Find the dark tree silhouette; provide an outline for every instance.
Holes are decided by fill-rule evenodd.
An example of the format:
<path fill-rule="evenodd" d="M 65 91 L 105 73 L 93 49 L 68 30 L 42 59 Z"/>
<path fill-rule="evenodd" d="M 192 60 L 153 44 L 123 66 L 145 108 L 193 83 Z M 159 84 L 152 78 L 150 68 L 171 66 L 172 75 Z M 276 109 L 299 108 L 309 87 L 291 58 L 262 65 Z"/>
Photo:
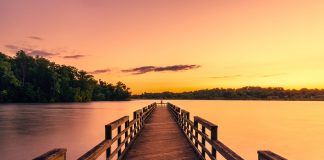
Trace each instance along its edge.
<path fill-rule="evenodd" d="M 0 52 L 0 102 L 85 102 L 93 100 L 127 100 L 130 98 L 131 94 L 125 84 L 119 82 L 115 85 L 99 80 L 99 82 L 94 79 L 94 77 L 86 72 L 71 66 L 59 65 L 44 58 L 38 56 L 34 57 L 28 55 L 23 51 L 18 51 L 15 57 L 10 57 Z"/>

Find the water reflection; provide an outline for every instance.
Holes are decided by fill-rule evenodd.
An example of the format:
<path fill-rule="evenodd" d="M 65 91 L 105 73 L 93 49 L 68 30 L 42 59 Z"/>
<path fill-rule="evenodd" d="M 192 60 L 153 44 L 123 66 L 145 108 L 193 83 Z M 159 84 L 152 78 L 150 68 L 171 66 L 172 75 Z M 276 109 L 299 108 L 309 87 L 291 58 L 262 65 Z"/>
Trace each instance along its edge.
<path fill-rule="evenodd" d="M 154 101 L 130 101 L 128 102 L 104 102 L 82 103 L 41 104 L 10 104 L 0 105 L 0 154 L 3 159 L 30 159 L 53 148 L 60 147 L 64 147 L 68 148 L 68 153 L 67 155 L 69 159 L 75 159 L 80 156 L 103 139 L 104 135 L 104 125 L 124 115 L 130 115 L 132 111 L 142 107 Z"/>
<path fill-rule="evenodd" d="M 269 149 L 290 159 L 302 160 L 306 159 L 319 160 L 324 158 L 324 118 L 324 102 L 250 101 L 201 101 L 173 100 L 171 102 L 191 112 L 191 116 L 198 115 L 218 125 L 219 127 L 219 139 L 246 159 L 256 159 L 258 149 Z M 46 104 L 4 104 L 0 105 L 0 151 L 1 159 L 30 159 L 53 148 L 64 147 L 68 149 L 68 159 L 76 159 L 98 143 L 104 138 L 104 125 L 124 115 L 132 115 L 133 111 L 153 102 L 152 100 L 137 100 L 139 101 L 117 102 L 68 103 Z"/>
<path fill-rule="evenodd" d="M 324 102 L 274 101 L 171 101 L 192 113 L 191 116 L 198 115 L 218 125 L 219 139 L 246 159 L 257 159 L 256 150 L 269 149 L 289 159 L 300 160 L 310 159 L 313 160 L 320 160 L 324 158 L 324 108 Z"/>

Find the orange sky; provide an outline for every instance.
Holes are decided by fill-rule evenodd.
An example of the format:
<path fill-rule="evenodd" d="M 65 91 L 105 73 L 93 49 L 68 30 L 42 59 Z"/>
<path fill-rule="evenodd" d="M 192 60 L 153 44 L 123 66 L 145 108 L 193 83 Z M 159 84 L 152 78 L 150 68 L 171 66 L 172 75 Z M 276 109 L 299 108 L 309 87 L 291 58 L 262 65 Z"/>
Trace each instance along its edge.
<path fill-rule="evenodd" d="M 324 1 L 318 0 L 273 0 L 269 1 L 251 0 L 210 0 L 204 1 L 190 0 L 65 0 L 0 0 L 0 51 L 12 55 L 19 49 L 24 49 L 33 54 L 40 54 L 60 64 L 72 65 L 90 72 L 97 70 L 107 70 L 107 72 L 95 74 L 96 80 L 100 78 L 109 82 L 124 81 L 134 93 L 161 91 L 184 91 L 198 89 L 220 87 L 241 87 L 249 85 L 267 86 L 281 86 L 287 88 L 315 87 L 324 88 Z M 150 70 L 137 75 L 129 70 L 145 66 L 153 66 Z"/>

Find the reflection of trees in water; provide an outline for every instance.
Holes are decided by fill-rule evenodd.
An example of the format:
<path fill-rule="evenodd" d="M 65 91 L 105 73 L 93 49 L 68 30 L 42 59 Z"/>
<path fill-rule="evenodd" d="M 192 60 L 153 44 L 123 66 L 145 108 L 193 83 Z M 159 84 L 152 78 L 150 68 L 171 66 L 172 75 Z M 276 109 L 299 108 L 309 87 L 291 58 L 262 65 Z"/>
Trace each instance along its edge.
<path fill-rule="evenodd" d="M 54 104 L 48 105 L 37 104 L 33 105 L 27 104 L 29 105 L 18 105 L 5 107 L 2 109 L 0 109 L 0 131 L 0 135 L 1 135 L 1 132 L 6 132 L 5 135 L 12 134 L 16 134 L 22 136 L 27 136 L 29 135 L 36 136 L 49 134 L 53 132 L 61 132 L 65 129 L 72 129 L 81 119 L 85 118 L 91 114 L 91 112 L 85 112 L 84 109 L 95 109 L 93 108 L 85 108 L 85 106 L 80 106 L 83 104 L 64 104 L 64 106 L 61 104 Z M 2 138 L 4 138 L 4 136 L 0 136 Z"/>

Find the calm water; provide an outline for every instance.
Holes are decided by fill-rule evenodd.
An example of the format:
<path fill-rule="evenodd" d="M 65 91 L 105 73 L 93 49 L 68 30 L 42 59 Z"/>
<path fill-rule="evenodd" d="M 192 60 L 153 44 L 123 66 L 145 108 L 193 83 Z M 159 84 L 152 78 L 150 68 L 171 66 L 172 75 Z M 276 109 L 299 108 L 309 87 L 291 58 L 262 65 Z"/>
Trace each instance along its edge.
<path fill-rule="evenodd" d="M 191 116 L 198 115 L 218 125 L 219 139 L 246 159 L 257 159 L 256 151 L 259 149 L 269 149 L 284 156 L 289 159 L 296 160 L 320 160 L 324 159 L 324 102 L 310 102 L 264 101 L 208 101 L 186 100 L 174 100 L 169 101 L 191 112 Z M 19 159 L 30 159 L 53 148 L 64 147 L 68 149 L 68 159 L 76 159 L 98 143 L 104 138 L 104 125 L 124 115 L 131 115 L 133 111 L 153 102 L 152 100 L 137 100 L 126 102 L 103 102 L 59 104 L 8 104 L 0 105 L 0 151 L 1 159 L 8 160 Z"/>

